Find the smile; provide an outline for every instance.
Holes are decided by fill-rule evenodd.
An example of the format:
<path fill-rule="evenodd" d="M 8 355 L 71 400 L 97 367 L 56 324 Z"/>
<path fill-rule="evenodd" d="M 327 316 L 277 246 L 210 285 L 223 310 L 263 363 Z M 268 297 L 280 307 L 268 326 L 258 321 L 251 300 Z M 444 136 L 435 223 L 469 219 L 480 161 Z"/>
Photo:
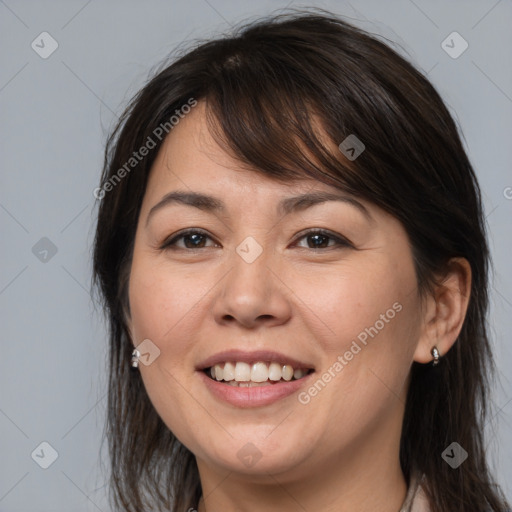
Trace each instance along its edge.
<path fill-rule="evenodd" d="M 243 409 L 261 407 L 270 405 L 304 389 L 314 373 L 313 369 L 294 368 L 289 365 L 282 365 L 275 362 L 268 363 L 263 361 L 254 363 L 234 362 L 219 363 L 197 372 L 211 396 L 219 402 Z M 292 405 L 298 402 L 293 400 Z"/>
<path fill-rule="evenodd" d="M 269 363 L 261 361 L 251 364 L 242 361 L 234 362 L 228 362 L 216 364 L 204 370 L 206 374 L 213 380 L 235 387 L 254 387 L 275 385 L 279 383 L 302 379 L 302 378 L 314 370 L 303 368 L 298 368 L 294 369 L 290 364 L 279 363 L 274 361 Z"/>

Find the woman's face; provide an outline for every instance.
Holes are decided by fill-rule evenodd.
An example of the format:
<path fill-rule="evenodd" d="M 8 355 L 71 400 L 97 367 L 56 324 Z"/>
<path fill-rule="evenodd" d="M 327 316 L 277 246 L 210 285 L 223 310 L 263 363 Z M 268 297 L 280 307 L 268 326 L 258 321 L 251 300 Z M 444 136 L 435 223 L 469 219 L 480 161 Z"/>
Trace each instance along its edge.
<path fill-rule="evenodd" d="M 147 340 L 139 369 L 149 396 L 160 417 L 179 440 L 195 454 L 200 470 L 221 469 L 248 475 L 281 474 L 281 482 L 345 462 L 363 464 L 382 453 L 398 454 L 398 445 L 409 371 L 421 333 L 422 319 L 413 262 L 406 234 L 400 222 L 370 203 L 353 199 L 334 188 L 310 179 L 283 184 L 244 169 L 214 142 L 206 127 L 202 102 L 171 131 L 160 151 L 150 175 L 137 227 L 129 287 L 130 327 L 134 346 Z M 297 195 L 329 193 L 349 200 L 297 201 Z M 170 193 L 207 195 L 210 199 L 198 201 L 171 199 Z M 212 379 L 204 370 L 216 362 L 219 378 L 238 379 L 229 383 Z M 176 233 L 189 229 L 195 232 L 180 237 Z"/>

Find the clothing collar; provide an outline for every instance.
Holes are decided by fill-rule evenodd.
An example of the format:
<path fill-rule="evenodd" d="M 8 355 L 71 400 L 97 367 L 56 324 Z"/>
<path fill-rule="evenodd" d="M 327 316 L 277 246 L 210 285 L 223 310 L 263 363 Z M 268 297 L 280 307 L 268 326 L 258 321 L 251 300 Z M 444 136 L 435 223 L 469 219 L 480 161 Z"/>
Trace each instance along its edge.
<path fill-rule="evenodd" d="M 421 475 L 417 472 L 413 472 L 411 475 L 408 490 L 403 504 L 399 512 L 430 512 L 430 506 L 423 487 L 425 480 L 425 476 Z"/>

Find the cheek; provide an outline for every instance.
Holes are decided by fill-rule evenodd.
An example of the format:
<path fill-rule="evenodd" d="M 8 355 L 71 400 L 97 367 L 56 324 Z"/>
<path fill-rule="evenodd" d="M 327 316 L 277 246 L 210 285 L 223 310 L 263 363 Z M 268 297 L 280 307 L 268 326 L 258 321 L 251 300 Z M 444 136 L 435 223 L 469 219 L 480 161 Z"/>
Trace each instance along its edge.
<path fill-rule="evenodd" d="M 311 399 L 312 409 L 320 417 L 329 410 L 336 415 L 342 411 L 347 421 L 362 425 L 374 426 L 400 402 L 396 397 L 403 394 L 419 332 L 419 323 L 416 279 L 412 260 L 399 261 L 396 255 L 391 254 L 387 257 L 371 258 L 350 266 L 346 265 L 338 272 L 331 272 L 322 279 L 313 279 L 298 292 L 305 294 L 309 288 L 308 302 L 313 313 L 304 311 L 304 317 L 309 316 L 312 325 L 316 326 L 316 341 L 323 354 L 322 372 L 313 387 L 305 391 L 309 394 L 303 400 Z M 338 427 L 329 421 L 335 436 L 341 435 Z"/>
<path fill-rule="evenodd" d="M 342 368 L 332 390 L 347 394 L 351 409 L 364 420 L 369 410 L 379 403 L 384 409 L 404 392 L 404 388 L 419 334 L 419 300 L 417 296 L 416 278 L 412 262 L 406 261 L 399 262 L 391 257 L 360 268 L 337 282 L 337 307 L 330 310 L 330 322 L 336 336 L 330 337 L 325 350 L 329 355 L 328 366 L 338 361 Z M 374 410 L 372 414 L 376 417 L 383 411 Z"/>
<path fill-rule="evenodd" d="M 137 346 L 143 339 L 149 339 L 160 348 L 159 357 L 149 366 L 139 365 L 139 370 L 149 397 L 159 415 L 170 430 L 187 446 L 202 434 L 196 425 L 204 425 L 204 419 L 198 409 L 190 406 L 186 415 L 176 412 L 183 410 L 183 404 L 190 403 L 189 384 L 187 380 L 191 377 L 185 370 L 190 362 L 191 342 L 194 338 L 193 326 L 197 326 L 195 319 L 198 301 L 209 289 L 204 280 L 175 271 L 142 255 L 134 255 L 130 277 L 129 294 L 133 343 Z"/>
<path fill-rule="evenodd" d="M 413 328 L 417 320 L 416 280 L 412 261 L 399 261 L 391 254 L 385 257 L 381 254 L 358 259 L 352 263 L 348 261 L 338 268 L 294 276 L 293 290 L 303 303 L 301 315 L 309 320 L 312 331 L 316 332 L 318 342 L 322 343 L 324 351 L 332 358 L 350 349 L 352 343 L 355 339 L 363 347 L 369 347 L 369 340 L 383 339 L 382 345 L 397 345 L 391 341 L 405 341 L 409 336 L 405 334 Z"/>
<path fill-rule="evenodd" d="M 148 337 L 157 344 L 166 343 L 173 340 L 173 350 L 180 350 L 180 345 L 192 336 L 193 332 L 186 332 L 195 324 L 194 317 L 199 309 L 197 305 L 208 292 L 209 288 L 207 279 L 179 272 L 147 258 L 145 260 L 134 258 L 130 278 L 129 295 L 134 343 Z"/>

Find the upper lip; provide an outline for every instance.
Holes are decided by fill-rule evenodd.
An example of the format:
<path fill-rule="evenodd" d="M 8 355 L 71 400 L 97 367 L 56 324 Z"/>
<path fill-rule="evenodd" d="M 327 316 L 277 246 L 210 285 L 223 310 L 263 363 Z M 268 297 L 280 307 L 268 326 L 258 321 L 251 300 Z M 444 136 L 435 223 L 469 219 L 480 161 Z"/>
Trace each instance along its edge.
<path fill-rule="evenodd" d="M 245 362 L 249 364 L 253 364 L 257 362 L 278 362 L 282 364 L 286 364 L 291 366 L 295 369 L 314 369 L 313 365 L 276 351 L 264 350 L 249 351 L 237 350 L 232 349 L 216 353 L 200 362 L 197 367 L 198 370 L 203 370 L 211 367 L 217 364 L 228 362 Z"/>

